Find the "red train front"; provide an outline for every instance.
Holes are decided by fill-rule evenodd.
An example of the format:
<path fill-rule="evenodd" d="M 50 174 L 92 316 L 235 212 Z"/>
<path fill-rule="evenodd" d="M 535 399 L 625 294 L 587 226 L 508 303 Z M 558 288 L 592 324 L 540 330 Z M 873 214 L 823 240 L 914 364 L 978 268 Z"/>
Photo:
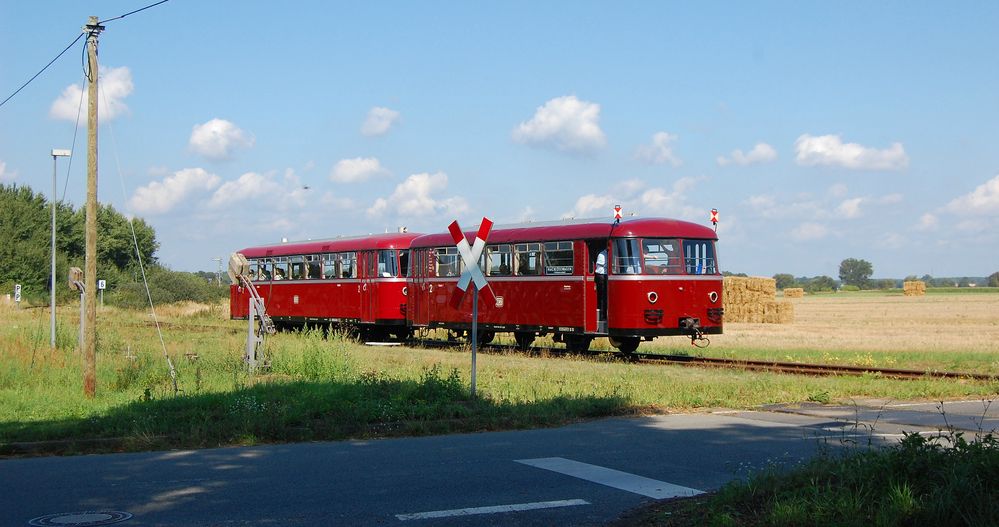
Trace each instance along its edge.
<path fill-rule="evenodd" d="M 512 332 L 520 346 L 528 347 L 536 336 L 549 334 L 572 350 L 586 350 L 594 337 L 607 336 L 615 347 L 626 352 L 635 351 L 641 340 L 668 335 L 686 335 L 692 338 L 722 331 L 722 278 L 717 265 L 714 231 L 704 226 L 676 220 L 651 218 L 626 220 L 616 223 L 591 220 L 558 222 L 494 228 L 479 264 L 497 298 L 494 305 L 480 300 L 478 325 L 482 340 L 488 342 L 496 332 Z M 456 309 L 449 304 L 463 266 L 450 234 L 442 233 L 415 238 L 410 246 L 413 264 L 409 280 L 408 310 L 410 326 L 468 331 L 471 326 L 470 297 Z M 606 275 L 606 287 L 597 286 L 603 279 Z M 465 234 L 473 241 L 475 233 Z"/>

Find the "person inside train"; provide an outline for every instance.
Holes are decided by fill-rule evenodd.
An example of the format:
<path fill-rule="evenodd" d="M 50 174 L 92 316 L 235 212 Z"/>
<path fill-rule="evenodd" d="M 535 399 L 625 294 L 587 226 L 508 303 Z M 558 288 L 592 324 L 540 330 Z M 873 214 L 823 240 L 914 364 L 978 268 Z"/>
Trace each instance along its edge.
<path fill-rule="evenodd" d="M 283 269 L 279 268 L 276 268 L 274 272 L 274 280 L 281 280 L 285 279 L 284 273 Z"/>

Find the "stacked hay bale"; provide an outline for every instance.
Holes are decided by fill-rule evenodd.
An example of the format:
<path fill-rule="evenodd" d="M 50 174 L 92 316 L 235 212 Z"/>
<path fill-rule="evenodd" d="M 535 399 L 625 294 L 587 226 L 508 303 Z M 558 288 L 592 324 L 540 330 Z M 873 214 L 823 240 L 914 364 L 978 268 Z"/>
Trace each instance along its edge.
<path fill-rule="evenodd" d="M 789 323 L 793 321 L 793 304 L 788 301 L 776 301 L 776 281 L 770 278 L 750 277 L 725 277 L 723 301 L 724 307 L 724 321 L 730 322 L 773 323 Z"/>
<path fill-rule="evenodd" d="M 804 295 L 804 288 L 783 288 L 783 294 L 785 298 L 802 298 Z"/>
<path fill-rule="evenodd" d="M 904 285 L 903 290 L 905 296 L 921 296 L 925 295 L 926 289 L 925 282 L 921 281 L 905 281 L 903 285 Z"/>

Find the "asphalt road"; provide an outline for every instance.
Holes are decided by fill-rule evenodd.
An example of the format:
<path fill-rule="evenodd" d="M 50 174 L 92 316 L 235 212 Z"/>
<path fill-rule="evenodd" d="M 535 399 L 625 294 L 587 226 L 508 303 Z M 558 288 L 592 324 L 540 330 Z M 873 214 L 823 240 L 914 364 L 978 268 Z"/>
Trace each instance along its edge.
<path fill-rule="evenodd" d="M 902 430 L 932 432 L 949 424 L 971 432 L 999 428 L 999 408 L 985 407 L 982 402 L 947 403 L 943 413 L 933 404 L 887 406 L 870 400 L 851 407 L 776 407 L 756 412 L 721 412 L 600 420 L 552 429 L 385 440 L 297 444 L 184 451 L 0 460 L 0 525 L 22 526 L 43 515 L 111 510 L 133 515 L 115 526 L 260 526 L 367 525 L 413 526 L 446 525 L 600 525 L 650 500 L 714 489 L 733 478 L 773 463 L 792 463 L 815 454 L 819 449 L 897 441 Z M 108 516 L 96 513 L 50 519 L 51 525 L 72 525 L 69 520 L 95 522 Z"/>

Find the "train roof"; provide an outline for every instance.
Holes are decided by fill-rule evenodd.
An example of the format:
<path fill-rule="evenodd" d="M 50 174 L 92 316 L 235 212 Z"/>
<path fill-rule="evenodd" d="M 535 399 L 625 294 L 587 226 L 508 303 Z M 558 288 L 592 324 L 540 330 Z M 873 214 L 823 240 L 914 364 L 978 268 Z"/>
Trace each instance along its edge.
<path fill-rule="evenodd" d="M 714 230 L 706 226 L 681 220 L 662 218 L 640 218 L 626 219 L 617 224 L 610 218 L 580 220 L 567 220 L 509 225 L 495 225 L 488 238 L 489 244 L 587 239 L 642 237 L 709 239 L 718 240 Z M 449 233 L 437 233 L 420 236 L 412 241 L 411 247 L 435 247 L 453 245 L 453 239 Z M 477 233 L 478 225 L 474 229 L 465 231 L 466 238 L 473 241 Z"/>
<path fill-rule="evenodd" d="M 240 251 L 246 258 L 255 258 L 259 257 L 353 251 L 385 249 L 405 249 L 409 247 L 412 240 L 423 235 L 416 233 L 389 233 L 335 238 L 320 240 L 301 241 L 246 248 Z"/>

